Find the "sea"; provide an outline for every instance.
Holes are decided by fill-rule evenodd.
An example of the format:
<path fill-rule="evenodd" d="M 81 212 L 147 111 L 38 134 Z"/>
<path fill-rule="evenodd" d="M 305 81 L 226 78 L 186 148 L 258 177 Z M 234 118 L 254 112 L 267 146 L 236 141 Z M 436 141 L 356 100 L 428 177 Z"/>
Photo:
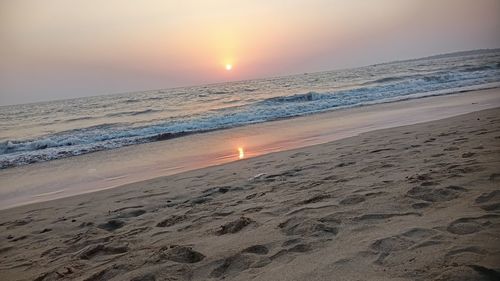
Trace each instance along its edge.
<path fill-rule="evenodd" d="M 500 49 L 491 49 L 453 53 L 417 59 L 378 64 L 356 68 L 234 82 L 116 94 L 16 105 L 0 106 L 0 169 L 80 155 L 100 151 L 175 138 L 212 131 L 348 108 L 442 95 L 450 95 L 466 91 L 500 87 Z"/>

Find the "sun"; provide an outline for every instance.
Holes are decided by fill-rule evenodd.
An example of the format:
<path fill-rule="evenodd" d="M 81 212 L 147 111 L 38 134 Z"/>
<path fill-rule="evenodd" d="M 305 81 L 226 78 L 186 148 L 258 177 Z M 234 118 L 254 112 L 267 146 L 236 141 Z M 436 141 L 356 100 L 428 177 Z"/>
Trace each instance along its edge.
<path fill-rule="evenodd" d="M 231 71 L 232 69 L 232 64 L 226 64 L 225 68 L 226 68 L 227 71 Z"/>

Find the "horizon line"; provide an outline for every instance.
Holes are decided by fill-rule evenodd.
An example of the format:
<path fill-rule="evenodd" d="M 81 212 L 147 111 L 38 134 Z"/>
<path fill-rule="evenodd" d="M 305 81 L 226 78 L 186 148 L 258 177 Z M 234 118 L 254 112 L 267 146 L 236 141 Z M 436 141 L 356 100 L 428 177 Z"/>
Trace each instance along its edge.
<path fill-rule="evenodd" d="M 314 71 L 310 72 L 306 71 L 301 73 L 293 73 L 281 75 L 263 77 L 259 77 L 237 80 L 208 83 L 203 83 L 171 87 L 153 89 L 133 90 L 122 92 L 93 94 L 86 96 L 68 98 L 44 100 L 22 103 L 4 104 L 0 104 L 0 107 L 25 105 L 34 104 L 66 101 L 103 96 L 123 95 L 135 93 L 141 93 L 155 91 L 172 90 L 176 89 L 197 87 L 218 85 L 223 84 L 238 83 L 255 80 L 254 81 L 278 78 L 282 78 L 303 75 L 315 74 L 334 71 L 339 71 L 372 66 L 402 62 L 426 59 L 431 59 L 437 57 L 449 55 L 458 55 L 463 53 L 476 52 L 488 52 L 500 50 L 500 45 L 499 47 L 489 48 L 484 48 L 464 50 L 454 51 L 443 53 L 432 54 L 420 57 L 397 59 L 369 64 L 355 66 L 344 68 L 337 68 Z"/>

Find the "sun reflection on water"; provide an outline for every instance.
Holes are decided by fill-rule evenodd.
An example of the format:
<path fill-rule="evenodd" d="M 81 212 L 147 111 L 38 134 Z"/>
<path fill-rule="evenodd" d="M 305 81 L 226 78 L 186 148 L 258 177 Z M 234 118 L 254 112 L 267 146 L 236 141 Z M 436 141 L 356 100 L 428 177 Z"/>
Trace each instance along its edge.
<path fill-rule="evenodd" d="M 244 149 L 242 147 L 238 147 L 238 153 L 239 153 L 238 157 L 239 159 L 243 159 L 245 156 Z"/>

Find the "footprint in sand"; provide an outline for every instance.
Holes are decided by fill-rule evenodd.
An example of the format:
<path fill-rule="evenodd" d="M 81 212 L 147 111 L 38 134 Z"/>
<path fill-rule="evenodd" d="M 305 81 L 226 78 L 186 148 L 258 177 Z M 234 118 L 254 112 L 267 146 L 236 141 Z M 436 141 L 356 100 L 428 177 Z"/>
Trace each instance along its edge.
<path fill-rule="evenodd" d="M 218 235 L 230 234 L 239 232 L 240 231 L 247 226 L 253 223 L 255 223 L 252 219 L 245 217 L 241 217 L 239 218 L 226 224 L 222 225 L 218 231 L 215 233 Z"/>
<path fill-rule="evenodd" d="M 327 194 L 320 194 L 315 196 L 314 196 L 308 199 L 302 201 L 298 203 L 298 205 L 302 205 L 315 203 L 331 198 L 331 196 Z"/>
<path fill-rule="evenodd" d="M 185 221 L 188 217 L 185 215 L 173 215 L 163 220 L 156 225 L 158 227 L 169 227 L 174 225 Z"/>
<path fill-rule="evenodd" d="M 342 205 L 352 205 L 360 203 L 365 201 L 366 199 L 361 195 L 350 195 L 340 201 L 339 203 Z"/>
<path fill-rule="evenodd" d="M 463 153 L 462 156 L 462 158 L 469 158 L 475 155 L 475 153 L 469 152 L 465 153 Z"/>
<path fill-rule="evenodd" d="M 476 198 L 475 202 L 479 204 L 480 208 L 481 208 L 486 211 L 496 211 L 500 210 L 500 190 L 496 190 L 491 192 L 481 194 L 480 196 Z"/>
<path fill-rule="evenodd" d="M 146 211 L 142 209 L 138 209 L 140 210 L 133 210 L 128 212 L 122 213 L 117 216 L 117 218 L 128 218 L 137 217 L 142 215 L 146 213 Z"/>
<path fill-rule="evenodd" d="M 299 243 L 288 248 L 282 249 L 277 252 L 268 258 L 271 260 L 283 259 L 284 258 L 289 260 L 290 261 L 294 259 L 297 253 L 304 253 L 312 251 L 315 248 L 313 243 Z M 316 246 L 319 244 L 315 242 Z"/>
<path fill-rule="evenodd" d="M 451 233 L 459 235 L 463 235 L 475 233 L 479 231 L 483 228 L 481 224 L 477 222 L 472 219 L 465 218 L 461 218 L 454 221 L 447 227 L 447 231 Z"/>
<path fill-rule="evenodd" d="M 309 243 L 299 243 L 301 244 L 297 244 L 287 249 L 283 249 L 278 252 L 269 258 L 274 259 L 275 259 L 288 253 L 303 253 L 311 251 L 313 248 L 311 244 Z"/>
<path fill-rule="evenodd" d="M 125 224 L 126 223 L 122 221 L 117 219 L 112 219 L 105 223 L 97 225 L 99 226 L 97 227 L 111 232 L 124 226 Z"/>
<path fill-rule="evenodd" d="M 226 258 L 219 260 L 214 263 L 215 267 L 208 276 L 214 278 L 219 278 L 224 279 L 229 277 L 238 275 L 241 272 L 250 268 L 259 268 L 265 266 L 271 262 L 270 258 L 253 255 L 243 254 L 236 254 L 236 255 Z"/>
<path fill-rule="evenodd" d="M 406 196 L 411 198 L 418 199 L 429 202 L 440 202 L 449 201 L 458 198 L 460 194 L 466 191 L 466 189 L 461 187 L 455 186 L 448 186 L 443 188 L 439 187 L 423 186 L 414 187 L 408 191 Z"/>
<path fill-rule="evenodd" d="M 267 254 L 269 251 L 269 250 L 266 246 L 262 245 L 254 245 L 247 248 L 242 251 L 244 253 L 250 253 L 254 254 L 263 255 Z"/>
<path fill-rule="evenodd" d="M 410 249 L 414 249 L 433 245 L 442 243 L 443 242 L 436 238 L 437 231 L 432 229 L 420 228 L 412 228 L 400 234 L 379 239 L 372 243 L 370 247 L 379 256 L 375 261 L 376 264 L 383 264 L 385 259 L 394 252 Z"/>
<path fill-rule="evenodd" d="M 81 259 L 88 260 L 98 255 L 113 255 L 126 253 L 128 251 L 128 247 L 124 246 L 113 247 L 111 246 L 107 246 L 103 244 L 98 244 L 96 245 L 90 245 L 86 247 L 78 253 L 78 257 Z"/>
<path fill-rule="evenodd" d="M 323 222 L 319 220 L 305 218 L 303 217 L 293 217 L 278 225 L 278 226 L 284 234 L 289 236 L 294 235 L 300 235 L 304 237 L 308 237 L 329 236 L 335 236 L 338 232 L 338 223 L 331 221 L 325 221 Z"/>
<path fill-rule="evenodd" d="M 165 247 L 160 250 L 160 259 L 164 259 L 180 263 L 196 263 L 201 261 L 206 257 L 203 254 L 194 250 L 190 247 L 182 246 L 171 246 L 169 247 Z"/>

